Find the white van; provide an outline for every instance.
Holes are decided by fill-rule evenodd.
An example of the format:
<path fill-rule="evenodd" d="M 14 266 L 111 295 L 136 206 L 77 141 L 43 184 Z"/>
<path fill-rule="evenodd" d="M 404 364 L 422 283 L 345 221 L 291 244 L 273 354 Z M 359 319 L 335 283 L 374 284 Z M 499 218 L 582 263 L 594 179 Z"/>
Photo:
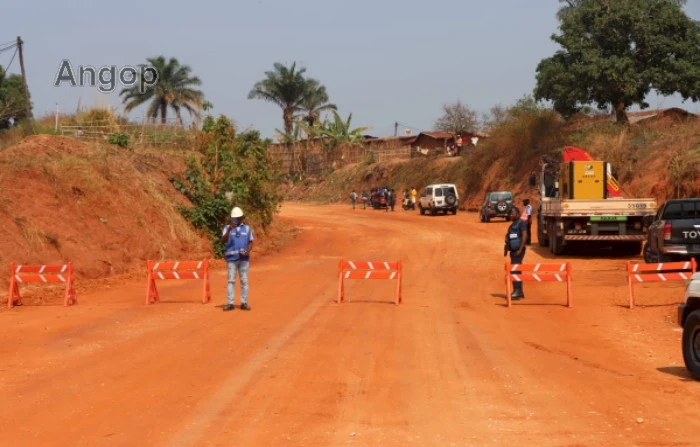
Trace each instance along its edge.
<path fill-rule="evenodd" d="M 419 199 L 419 206 L 420 214 L 424 215 L 427 210 L 433 215 L 440 211 L 444 211 L 445 215 L 449 210 L 453 214 L 457 213 L 459 199 L 456 184 L 431 184 L 426 187 Z"/>

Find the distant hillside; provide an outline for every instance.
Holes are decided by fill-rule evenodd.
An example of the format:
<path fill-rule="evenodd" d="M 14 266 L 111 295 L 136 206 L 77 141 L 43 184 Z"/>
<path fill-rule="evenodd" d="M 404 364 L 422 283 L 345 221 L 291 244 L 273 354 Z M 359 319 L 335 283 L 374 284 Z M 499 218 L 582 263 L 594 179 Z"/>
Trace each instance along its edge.
<path fill-rule="evenodd" d="M 460 158 L 418 158 L 377 163 L 367 162 L 345 166 L 322 179 L 311 179 L 288 185 L 286 198 L 296 200 L 304 200 L 327 203 L 348 201 L 348 194 L 353 187 L 358 193 L 376 186 L 388 184 L 399 192 L 413 185 L 419 188 L 433 182 L 450 182 L 458 185 L 464 210 L 477 208 L 487 190 L 511 189 L 519 198 L 537 198 L 527 185 L 528 175 L 537 170 L 542 155 L 559 156 L 565 144 L 581 147 L 597 158 L 611 163 L 627 197 L 653 197 L 661 201 L 674 197 L 700 196 L 700 118 L 672 109 L 664 112 L 645 112 L 644 116 L 631 116 L 634 123 L 627 129 L 616 126 L 605 117 L 590 118 L 564 123 L 555 116 L 545 113 L 521 117 L 496 129 L 468 155 Z"/>

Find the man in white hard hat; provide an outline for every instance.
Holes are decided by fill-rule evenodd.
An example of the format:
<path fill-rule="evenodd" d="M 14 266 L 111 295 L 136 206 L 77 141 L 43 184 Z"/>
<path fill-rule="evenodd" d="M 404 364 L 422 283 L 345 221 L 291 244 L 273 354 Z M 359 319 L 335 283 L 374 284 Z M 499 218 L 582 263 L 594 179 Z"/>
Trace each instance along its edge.
<path fill-rule="evenodd" d="M 231 224 L 226 226 L 224 229 L 221 241 L 225 244 L 224 255 L 227 262 L 228 272 L 227 303 L 222 310 L 229 311 L 234 309 L 235 288 L 236 276 L 238 274 L 241 284 L 241 304 L 240 309 L 245 310 L 250 310 L 247 300 L 248 294 L 248 278 L 250 254 L 253 244 L 253 233 L 251 228 L 243 223 L 245 218 L 243 211 L 238 207 L 234 207 L 231 213 Z"/>

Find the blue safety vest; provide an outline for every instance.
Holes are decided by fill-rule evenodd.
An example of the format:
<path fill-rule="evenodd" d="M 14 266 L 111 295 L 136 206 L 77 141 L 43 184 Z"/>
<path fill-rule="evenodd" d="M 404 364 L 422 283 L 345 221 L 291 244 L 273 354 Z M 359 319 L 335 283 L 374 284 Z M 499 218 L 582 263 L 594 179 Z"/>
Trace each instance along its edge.
<path fill-rule="evenodd" d="M 229 238 L 225 248 L 225 258 L 227 261 L 244 260 L 249 260 L 249 255 L 244 256 L 239 252 L 243 250 L 247 251 L 250 243 L 253 239 L 252 229 L 248 226 L 244 224 L 235 227 L 229 234 Z M 228 229 L 228 225 L 224 230 L 224 232 Z"/>
<path fill-rule="evenodd" d="M 523 221 L 520 219 L 511 224 L 506 235 L 506 241 L 509 251 L 517 251 L 521 247 L 522 241 L 522 227 Z"/>

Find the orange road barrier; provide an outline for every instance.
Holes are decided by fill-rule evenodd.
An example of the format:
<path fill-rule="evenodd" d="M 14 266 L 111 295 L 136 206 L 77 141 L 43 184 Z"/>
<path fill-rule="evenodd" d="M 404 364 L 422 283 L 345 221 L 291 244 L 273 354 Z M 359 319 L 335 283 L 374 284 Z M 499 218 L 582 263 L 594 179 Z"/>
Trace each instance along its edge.
<path fill-rule="evenodd" d="M 341 304 L 344 300 L 344 279 L 397 279 L 397 283 L 395 304 L 400 304 L 402 301 L 402 264 L 400 260 L 395 262 L 388 262 L 380 261 L 376 262 L 364 261 L 348 261 L 341 259 L 339 263 L 338 274 L 338 295 L 337 302 Z"/>
<path fill-rule="evenodd" d="M 512 302 L 511 298 L 511 294 L 513 290 L 513 281 L 535 281 L 539 282 L 548 281 L 566 282 L 567 286 L 567 307 L 572 308 L 572 266 L 569 262 L 561 264 L 515 264 L 505 263 L 505 273 L 507 306 L 511 307 Z"/>
<path fill-rule="evenodd" d="M 697 270 L 697 264 L 695 260 L 691 258 L 691 261 L 649 264 L 639 264 L 628 261 L 627 266 L 627 275 L 630 301 L 629 306 L 631 310 L 635 305 L 635 296 L 633 283 L 654 282 L 680 280 L 689 280 Z"/>
<path fill-rule="evenodd" d="M 10 264 L 10 281 L 8 303 L 8 309 L 16 305 L 22 305 L 19 287 L 19 283 L 66 283 L 66 287 L 64 297 L 64 306 L 68 306 L 73 304 L 77 304 L 77 295 L 74 286 L 74 278 L 73 274 L 72 263 L 61 265 L 17 265 L 13 263 Z"/>
<path fill-rule="evenodd" d="M 156 287 L 155 280 L 170 280 L 203 279 L 203 293 L 202 302 L 207 303 L 211 301 L 211 295 L 209 277 L 209 265 L 207 259 L 202 261 L 175 261 L 163 262 L 147 261 L 148 277 L 146 304 L 158 303 L 160 300 L 158 291 Z"/>

